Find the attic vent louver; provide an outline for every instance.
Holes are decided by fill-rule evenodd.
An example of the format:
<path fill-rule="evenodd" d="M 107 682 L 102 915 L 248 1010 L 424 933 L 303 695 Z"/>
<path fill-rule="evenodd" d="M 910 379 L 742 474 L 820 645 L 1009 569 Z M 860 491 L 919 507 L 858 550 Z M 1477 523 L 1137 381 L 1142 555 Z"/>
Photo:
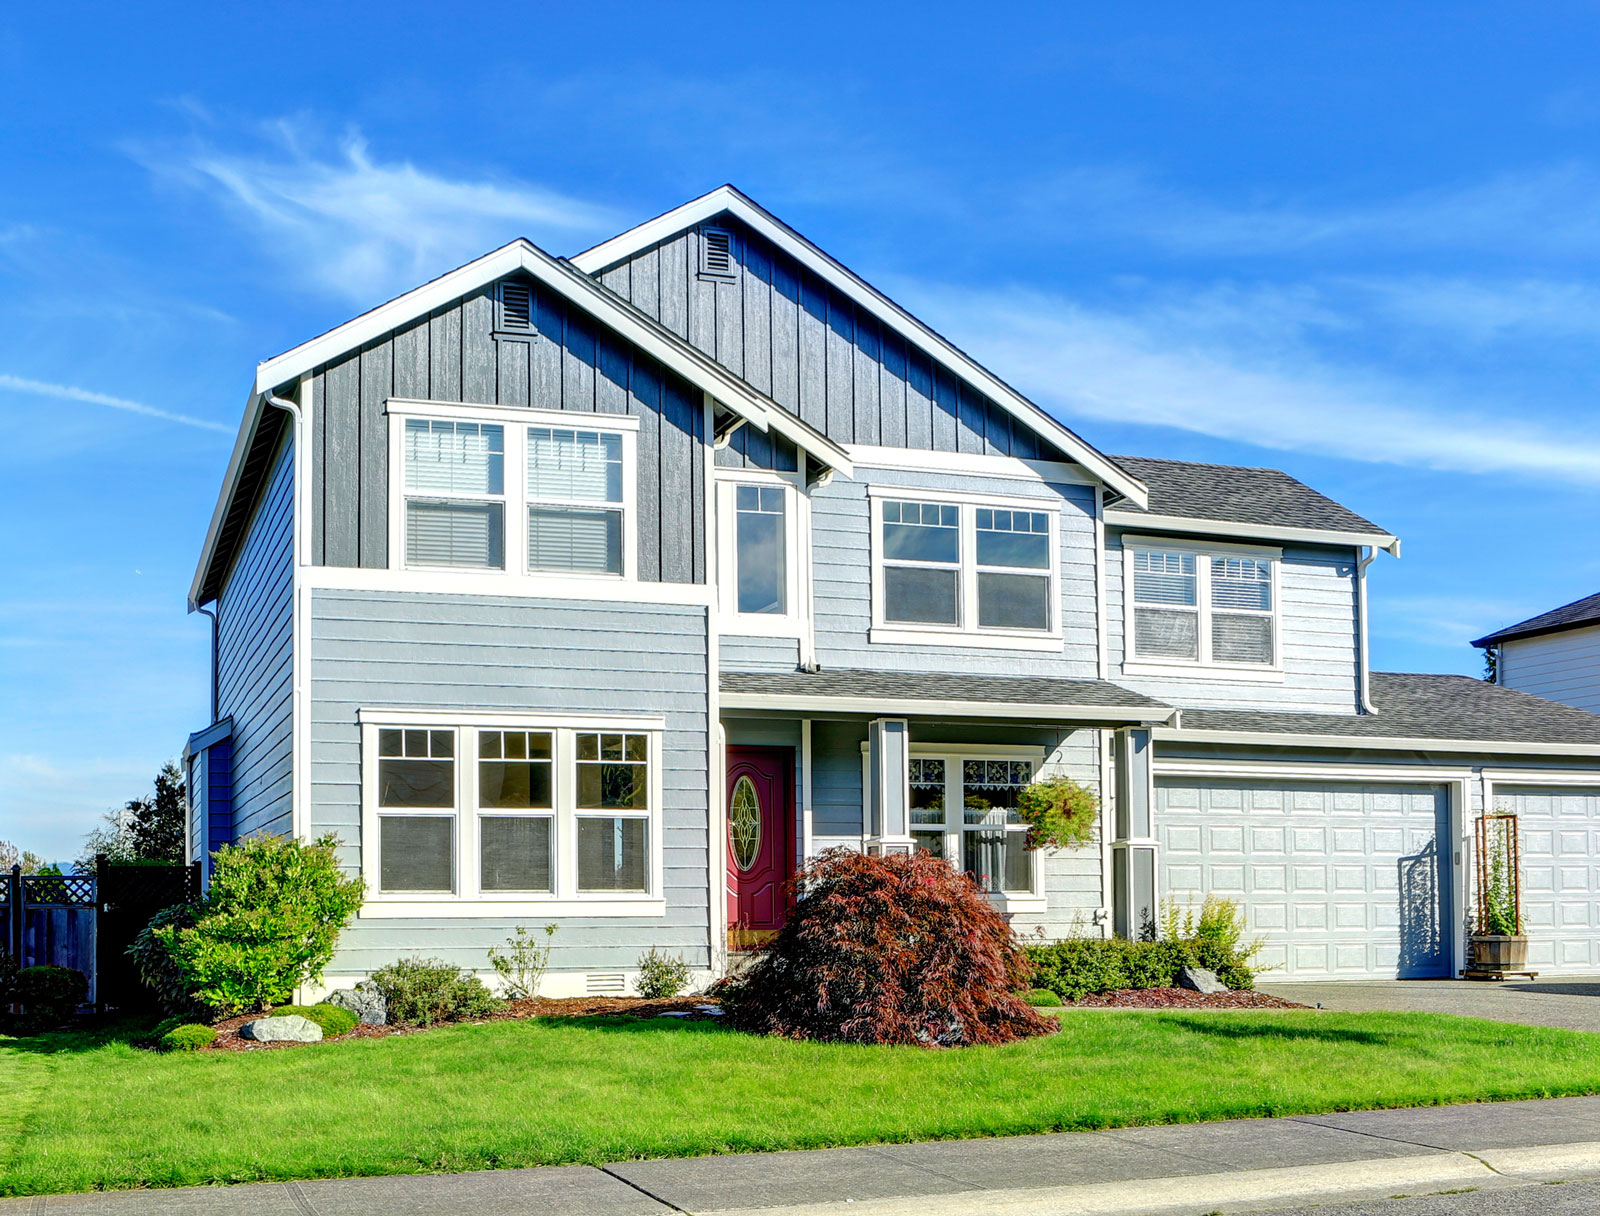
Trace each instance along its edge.
<path fill-rule="evenodd" d="M 701 241 L 700 274 L 720 278 L 732 278 L 734 274 L 733 234 L 726 229 L 707 227 L 700 230 Z"/>
<path fill-rule="evenodd" d="M 500 293 L 502 310 L 501 327 L 507 330 L 526 330 L 531 329 L 532 289 L 529 284 L 508 282 L 501 285 Z"/>

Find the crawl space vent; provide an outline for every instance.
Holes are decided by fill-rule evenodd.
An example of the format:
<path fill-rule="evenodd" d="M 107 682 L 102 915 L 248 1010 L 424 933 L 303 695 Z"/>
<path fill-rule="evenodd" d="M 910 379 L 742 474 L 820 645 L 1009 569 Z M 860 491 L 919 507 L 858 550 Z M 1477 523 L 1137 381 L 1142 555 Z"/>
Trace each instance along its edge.
<path fill-rule="evenodd" d="M 626 979 L 623 973 L 591 973 L 586 976 L 586 994 L 591 995 L 623 995 L 626 990 Z"/>

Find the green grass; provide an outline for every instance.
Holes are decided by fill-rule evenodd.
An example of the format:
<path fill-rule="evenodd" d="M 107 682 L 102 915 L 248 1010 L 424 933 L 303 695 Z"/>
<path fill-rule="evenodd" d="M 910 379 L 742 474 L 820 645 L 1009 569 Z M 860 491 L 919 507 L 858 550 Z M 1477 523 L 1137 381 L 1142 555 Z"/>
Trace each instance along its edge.
<path fill-rule="evenodd" d="M 1059 1036 L 1005 1047 L 945 1051 L 810 1044 L 746 1037 L 708 1023 L 600 1021 L 502 1022 L 267 1052 L 158 1055 L 134 1049 L 114 1032 L 0 1040 L 0 1194 L 459 1170 L 1007 1134 L 1351 1109 L 1600 1092 L 1600 1037 L 1429 1014 L 1064 1012 Z"/>

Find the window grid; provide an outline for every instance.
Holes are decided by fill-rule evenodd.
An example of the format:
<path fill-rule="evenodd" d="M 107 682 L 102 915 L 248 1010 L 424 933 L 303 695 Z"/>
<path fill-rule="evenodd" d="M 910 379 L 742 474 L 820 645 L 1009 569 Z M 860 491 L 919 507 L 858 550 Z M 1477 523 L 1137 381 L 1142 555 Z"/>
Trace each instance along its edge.
<path fill-rule="evenodd" d="M 1129 547 L 1130 597 L 1129 659 L 1211 666 L 1274 668 L 1277 662 L 1277 612 L 1275 582 L 1278 562 L 1273 558 Z"/>
<path fill-rule="evenodd" d="M 910 761 L 910 832 L 917 845 L 971 873 L 993 895 L 1032 896 L 1038 887 L 1033 855 L 1025 849 L 1027 826 L 1019 820 L 1015 807 L 1016 792 L 1033 779 L 1035 763 L 1026 759 L 965 756 L 957 753 L 941 756 L 913 756 Z"/>
<path fill-rule="evenodd" d="M 624 461 L 622 435 L 615 432 L 542 426 L 527 428 L 526 479 L 528 533 L 527 562 L 529 571 L 622 575 L 623 549 L 626 521 L 623 506 Z"/>
<path fill-rule="evenodd" d="M 409 417 L 405 422 L 403 446 L 406 562 L 407 566 L 500 569 L 505 565 L 505 468 L 504 429 L 500 425 Z"/>

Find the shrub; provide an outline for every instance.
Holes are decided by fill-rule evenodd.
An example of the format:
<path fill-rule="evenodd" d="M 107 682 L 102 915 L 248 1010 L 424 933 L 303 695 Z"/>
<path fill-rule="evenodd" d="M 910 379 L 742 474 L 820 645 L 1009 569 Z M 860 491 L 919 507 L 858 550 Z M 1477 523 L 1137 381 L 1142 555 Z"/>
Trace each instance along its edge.
<path fill-rule="evenodd" d="M 23 1005 L 23 1012 L 15 1022 L 16 1028 L 23 1033 L 32 1033 L 61 1026 L 87 1000 L 89 985 L 88 977 L 75 969 L 43 965 L 21 969 L 12 985 L 11 999 Z"/>
<path fill-rule="evenodd" d="M 1067 848 L 1086 843 L 1092 838 L 1099 811 L 1098 800 L 1093 792 L 1065 777 L 1054 777 L 1035 781 L 1022 788 L 1017 795 L 1016 808 L 1019 818 L 1028 825 L 1026 849 Z"/>
<path fill-rule="evenodd" d="M 642 998 L 663 999 L 677 996 L 687 986 L 690 973 L 689 965 L 680 957 L 668 955 L 653 948 L 638 958 L 639 973 L 636 982 L 637 991 Z"/>
<path fill-rule="evenodd" d="M 1060 1007 L 1063 1003 L 1061 998 L 1055 993 L 1047 989 L 1035 988 L 1027 992 L 1025 998 L 1030 1005 L 1036 1007 Z"/>
<path fill-rule="evenodd" d="M 722 982 L 717 989 L 730 1024 L 743 1030 L 800 1039 L 948 1046 L 1004 1042 L 1058 1030 L 1055 1019 L 1041 1017 L 1021 998 L 1032 970 L 1004 920 L 971 878 L 925 852 L 879 858 L 836 848 L 811 861 L 796 879 L 796 902 L 784 927 L 742 976 Z"/>
<path fill-rule="evenodd" d="M 359 1020 L 356 1014 L 349 1010 L 335 1005 L 321 1003 L 309 1006 L 285 1005 L 274 1008 L 271 1012 L 272 1016 L 284 1016 L 297 1015 L 303 1017 L 319 1026 L 325 1038 L 337 1037 L 353 1030 Z"/>
<path fill-rule="evenodd" d="M 221 1016 L 261 1010 L 288 1000 L 297 985 L 318 981 L 345 923 L 360 907 L 364 891 L 363 880 L 343 877 L 335 857 L 336 838 L 328 835 L 310 844 L 282 837 L 263 836 L 217 850 L 209 892 L 187 926 L 181 913 L 149 929 L 147 942 L 133 951 L 148 982 L 160 992 L 174 990 Z"/>
<path fill-rule="evenodd" d="M 157 912 L 135 938 L 128 951 L 144 983 L 153 993 L 161 1009 L 178 1017 L 180 1023 L 204 1012 L 204 1008 L 194 997 L 179 958 L 167 947 L 165 930 L 193 929 L 198 911 L 194 905 L 178 904 Z"/>
<path fill-rule="evenodd" d="M 392 1025 L 427 1025 L 482 1017 L 498 1011 L 502 1005 L 476 976 L 439 959 L 402 959 L 373 973 L 369 979 L 387 1001 L 388 1023 Z"/>
<path fill-rule="evenodd" d="M 544 927 L 545 942 L 541 943 L 523 926 L 517 926 L 504 951 L 492 946 L 488 949 L 488 958 L 500 980 L 500 996 L 514 1000 L 534 998 L 543 975 L 547 969 L 551 949 L 550 940 L 557 931 L 557 925 L 549 924 Z"/>
<path fill-rule="evenodd" d="M 157 1040 L 158 1049 L 165 1052 L 184 1052 L 195 1051 L 211 1045 L 217 1037 L 217 1033 L 212 1027 L 194 1023 L 189 1023 L 176 1026 L 162 1034 Z"/>

